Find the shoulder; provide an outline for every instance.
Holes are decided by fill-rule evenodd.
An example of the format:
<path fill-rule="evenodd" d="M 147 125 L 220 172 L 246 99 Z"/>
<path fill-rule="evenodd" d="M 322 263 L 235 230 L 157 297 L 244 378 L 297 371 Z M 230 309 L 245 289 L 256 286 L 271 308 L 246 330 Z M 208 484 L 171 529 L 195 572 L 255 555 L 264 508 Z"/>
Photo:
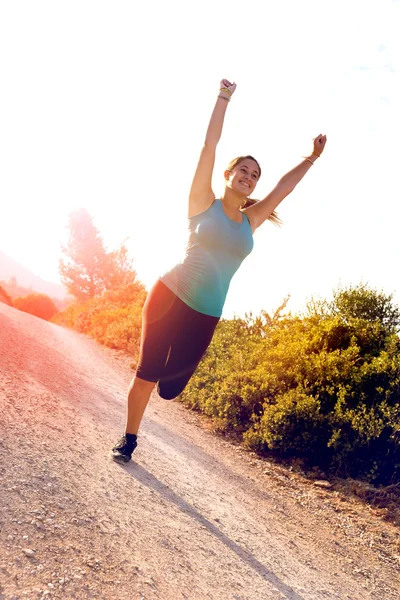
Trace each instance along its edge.
<path fill-rule="evenodd" d="M 251 204 L 250 204 L 246 207 L 241 209 L 244 219 L 248 222 L 252 232 L 253 235 L 255 231 L 257 229 L 256 220 L 254 217 L 254 215 L 251 210 L 248 209 L 251 208 L 254 203 L 253 203 Z"/>
<path fill-rule="evenodd" d="M 194 218 L 199 217 L 204 214 L 211 210 L 215 209 L 218 205 L 218 201 L 220 204 L 220 200 L 219 200 L 214 197 L 213 197 L 212 201 L 208 203 L 208 206 L 204 207 L 203 210 L 196 211 L 190 210 L 189 211 L 188 218 L 190 219 Z"/>
<path fill-rule="evenodd" d="M 208 209 L 211 206 L 215 199 L 215 194 L 211 191 L 207 193 L 196 194 L 191 192 L 189 200 L 188 216 L 191 217 L 201 213 Z"/>

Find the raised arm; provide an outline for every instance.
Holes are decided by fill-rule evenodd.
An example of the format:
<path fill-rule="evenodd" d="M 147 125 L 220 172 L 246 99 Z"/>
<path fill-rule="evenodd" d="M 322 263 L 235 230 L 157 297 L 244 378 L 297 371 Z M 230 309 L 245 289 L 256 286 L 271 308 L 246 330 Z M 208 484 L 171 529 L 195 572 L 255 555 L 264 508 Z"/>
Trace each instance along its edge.
<path fill-rule="evenodd" d="M 273 190 L 262 200 L 256 202 L 244 210 L 249 219 L 253 231 L 269 218 L 275 209 L 285 197 L 290 194 L 321 155 L 324 149 L 327 140 L 326 135 L 319 134 L 314 140 L 313 152 L 295 167 L 283 176 Z"/>
<path fill-rule="evenodd" d="M 215 199 L 215 196 L 212 190 L 212 177 L 215 160 L 215 156 L 216 148 L 221 136 L 224 120 L 226 110 L 231 97 L 236 88 L 236 84 L 223 79 L 220 84 L 220 90 L 209 123 L 203 148 L 202 149 L 190 190 L 188 214 L 189 217 L 199 214 L 209 208 Z"/>

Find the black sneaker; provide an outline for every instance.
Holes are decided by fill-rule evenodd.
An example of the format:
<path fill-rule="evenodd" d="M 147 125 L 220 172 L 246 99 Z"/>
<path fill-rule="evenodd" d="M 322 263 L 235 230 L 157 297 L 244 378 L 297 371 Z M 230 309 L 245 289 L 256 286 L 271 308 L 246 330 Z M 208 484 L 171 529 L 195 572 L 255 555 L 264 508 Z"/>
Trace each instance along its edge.
<path fill-rule="evenodd" d="M 130 434 L 126 433 L 118 442 L 115 447 L 113 447 L 110 453 L 111 458 L 118 462 L 122 462 L 127 463 L 131 458 L 131 456 L 137 445 L 137 436 L 134 434 Z"/>

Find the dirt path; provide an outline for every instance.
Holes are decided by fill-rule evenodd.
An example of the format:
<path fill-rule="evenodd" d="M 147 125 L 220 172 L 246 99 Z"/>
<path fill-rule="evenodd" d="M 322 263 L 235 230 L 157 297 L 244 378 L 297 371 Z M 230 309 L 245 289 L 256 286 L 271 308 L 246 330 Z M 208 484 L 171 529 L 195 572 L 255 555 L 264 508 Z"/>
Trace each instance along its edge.
<path fill-rule="evenodd" d="M 204 425 L 204 420 L 175 402 L 165 402 L 155 396 L 149 403 L 134 462 L 122 467 L 108 458 L 109 449 L 123 429 L 126 389 L 132 375 L 127 357 L 97 345 L 90 339 L 0 304 L 0 538 L 0 600 L 66 599 L 225 600 L 255 600 L 284 599 L 399 600 L 400 543 L 397 529 L 356 500 L 346 500 L 334 489 L 319 488 L 289 470 L 268 463 L 210 433 Z"/>

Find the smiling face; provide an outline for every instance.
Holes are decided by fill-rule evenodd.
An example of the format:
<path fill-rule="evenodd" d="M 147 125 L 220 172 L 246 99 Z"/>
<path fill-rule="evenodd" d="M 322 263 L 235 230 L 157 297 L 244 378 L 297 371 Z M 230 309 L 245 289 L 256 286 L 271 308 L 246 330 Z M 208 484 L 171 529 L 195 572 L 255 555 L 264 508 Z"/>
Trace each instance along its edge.
<path fill-rule="evenodd" d="M 225 171 L 226 186 L 228 187 L 239 196 L 247 197 L 251 195 L 261 175 L 261 171 L 257 161 L 250 157 L 245 157 L 240 159 L 230 168 Z"/>

